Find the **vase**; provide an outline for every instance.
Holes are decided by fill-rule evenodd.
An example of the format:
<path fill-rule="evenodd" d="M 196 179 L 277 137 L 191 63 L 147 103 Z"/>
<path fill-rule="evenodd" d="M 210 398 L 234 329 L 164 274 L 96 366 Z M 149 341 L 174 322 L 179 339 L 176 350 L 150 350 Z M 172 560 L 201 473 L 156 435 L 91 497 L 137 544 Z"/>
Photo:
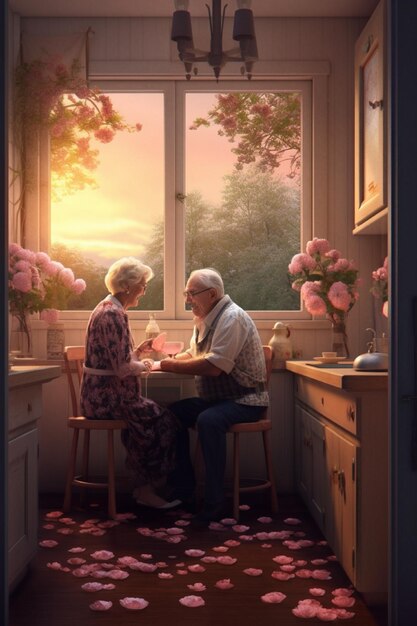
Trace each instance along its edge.
<path fill-rule="evenodd" d="M 332 320 L 332 351 L 335 352 L 338 357 L 342 357 L 349 358 L 350 354 L 349 355 L 348 339 L 346 329 L 346 325 L 345 320 L 341 320 L 335 321 Z"/>
<path fill-rule="evenodd" d="M 15 356 L 24 357 L 32 357 L 32 337 L 30 321 L 27 316 L 19 317 L 13 316 L 11 333 L 10 334 L 10 342 L 9 351 L 15 353 Z"/>
<path fill-rule="evenodd" d="M 59 360 L 63 359 L 64 349 L 65 344 L 64 323 L 50 323 L 47 328 L 47 360 Z"/>

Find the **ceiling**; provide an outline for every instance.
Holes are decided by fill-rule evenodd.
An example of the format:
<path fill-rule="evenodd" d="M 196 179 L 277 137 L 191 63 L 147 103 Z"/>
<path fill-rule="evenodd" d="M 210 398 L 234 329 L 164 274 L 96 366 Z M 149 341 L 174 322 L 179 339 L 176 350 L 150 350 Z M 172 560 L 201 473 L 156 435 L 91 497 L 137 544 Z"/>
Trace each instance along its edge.
<path fill-rule="evenodd" d="M 14 12 L 23 16 L 44 17 L 166 17 L 171 15 L 174 7 L 174 0 L 9 0 L 9 5 Z M 366 17 L 371 15 L 379 0 L 252 0 L 252 9 L 255 17 Z M 190 0 L 190 12 L 194 17 L 207 16 L 206 3 L 211 4 L 210 0 Z M 236 7 L 236 0 L 226 0 L 221 4 L 229 3 L 228 13 L 232 14 Z"/>

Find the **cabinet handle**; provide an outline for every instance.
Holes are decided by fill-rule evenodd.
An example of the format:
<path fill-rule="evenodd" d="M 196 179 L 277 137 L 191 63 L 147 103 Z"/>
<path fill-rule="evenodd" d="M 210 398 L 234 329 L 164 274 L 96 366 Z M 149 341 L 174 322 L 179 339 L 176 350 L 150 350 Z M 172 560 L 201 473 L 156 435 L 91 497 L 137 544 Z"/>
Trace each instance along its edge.
<path fill-rule="evenodd" d="M 347 409 L 347 416 L 349 420 L 355 421 L 355 409 L 354 407 L 350 405 Z"/>
<path fill-rule="evenodd" d="M 383 100 L 381 99 L 382 100 L 368 101 L 369 106 L 373 109 L 377 109 L 378 107 L 381 111 L 383 108 Z"/>
<path fill-rule="evenodd" d="M 27 405 L 27 409 L 28 413 L 32 412 L 32 404 L 29 402 Z"/>

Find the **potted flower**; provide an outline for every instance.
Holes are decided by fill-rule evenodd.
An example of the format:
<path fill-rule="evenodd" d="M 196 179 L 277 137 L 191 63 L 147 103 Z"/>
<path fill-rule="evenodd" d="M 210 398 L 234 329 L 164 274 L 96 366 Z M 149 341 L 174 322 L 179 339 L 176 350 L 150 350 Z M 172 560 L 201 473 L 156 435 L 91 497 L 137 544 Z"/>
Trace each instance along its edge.
<path fill-rule="evenodd" d="M 388 271 L 388 257 L 386 257 L 384 261 L 382 266 L 373 271 L 372 274 L 373 283 L 371 288 L 371 292 L 374 297 L 382 300 L 382 314 L 388 318 L 389 311 L 388 292 L 388 282 L 389 278 Z"/>
<path fill-rule="evenodd" d="M 59 314 L 59 309 L 64 309 L 71 294 L 81 294 L 86 288 L 86 282 L 80 278 L 76 279 L 71 269 L 64 267 L 61 263 L 54 261 L 44 252 L 35 252 L 12 243 L 9 248 L 8 288 L 10 313 L 18 320 L 18 330 L 24 334 L 26 341 L 23 352 L 30 355 L 32 350 L 30 328 L 28 316 L 37 312 L 41 312 L 41 318 L 50 323 L 57 322 Z"/>
<path fill-rule="evenodd" d="M 293 289 L 299 291 L 308 312 L 313 315 L 324 315 L 332 322 L 333 334 L 333 350 L 337 352 L 337 356 L 349 356 L 346 328 L 346 317 L 358 298 L 358 270 L 353 262 L 343 258 L 338 250 L 332 249 L 328 241 L 316 237 L 307 243 L 306 252 L 294 255 L 288 267 Z"/>

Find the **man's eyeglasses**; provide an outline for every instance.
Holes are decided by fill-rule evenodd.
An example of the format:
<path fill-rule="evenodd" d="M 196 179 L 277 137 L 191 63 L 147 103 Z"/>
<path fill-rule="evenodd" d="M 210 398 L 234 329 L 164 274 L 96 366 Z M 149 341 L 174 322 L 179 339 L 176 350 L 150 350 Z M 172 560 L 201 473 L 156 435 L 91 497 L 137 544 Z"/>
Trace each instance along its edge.
<path fill-rule="evenodd" d="M 210 287 L 197 291 L 192 291 L 186 290 L 183 292 L 183 296 L 186 298 L 190 297 L 194 297 L 213 288 L 211 287 Z"/>

